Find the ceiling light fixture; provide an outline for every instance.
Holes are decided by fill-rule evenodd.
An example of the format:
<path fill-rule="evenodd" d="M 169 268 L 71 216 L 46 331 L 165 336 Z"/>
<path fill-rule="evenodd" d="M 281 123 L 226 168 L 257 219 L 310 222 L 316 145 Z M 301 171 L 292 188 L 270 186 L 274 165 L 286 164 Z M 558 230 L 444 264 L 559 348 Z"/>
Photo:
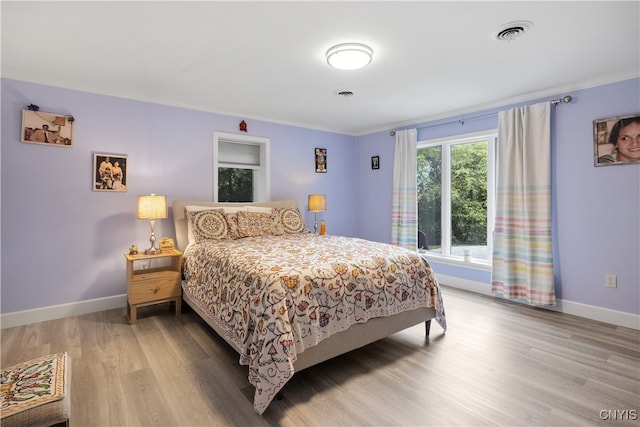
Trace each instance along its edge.
<path fill-rule="evenodd" d="M 344 43 L 331 47 L 326 53 L 327 63 L 333 67 L 344 70 L 353 70 L 361 68 L 367 65 L 372 61 L 373 51 L 369 46 L 358 43 Z"/>

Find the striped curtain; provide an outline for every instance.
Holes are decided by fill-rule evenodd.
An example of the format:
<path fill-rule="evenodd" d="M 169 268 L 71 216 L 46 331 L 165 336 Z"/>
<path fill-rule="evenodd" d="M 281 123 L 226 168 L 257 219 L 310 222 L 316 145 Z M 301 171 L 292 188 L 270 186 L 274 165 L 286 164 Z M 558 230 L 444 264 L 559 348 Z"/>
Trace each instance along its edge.
<path fill-rule="evenodd" d="M 417 150 L 417 129 L 412 129 L 396 131 L 396 138 L 393 179 L 392 212 L 392 234 L 391 243 L 412 250 L 417 250 Z"/>
<path fill-rule="evenodd" d="M 510 299 L 517 299 L 533 305 L 555 305 L 555 296 L 552 251 L 551 216 L 550 118 L 550 104 L 547 102 L 499 112 L 497 160 L 497 190 L 492 277 L 492 292 Z"/>

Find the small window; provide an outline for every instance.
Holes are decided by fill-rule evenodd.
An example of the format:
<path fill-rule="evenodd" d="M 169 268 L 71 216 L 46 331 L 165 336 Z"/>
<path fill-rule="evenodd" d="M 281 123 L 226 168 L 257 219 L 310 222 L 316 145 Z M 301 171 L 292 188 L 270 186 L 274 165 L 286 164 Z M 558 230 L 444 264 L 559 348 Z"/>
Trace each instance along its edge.
<path fill-rule="evenodd" d="M 236 168 L 218 167 L 218 202 L 250 202 L 254 201 L 254 170 L 250 169 Z"/>
<path fill-rule="evenodd" d="M 270 197 L 269 190 L 269 139 L 256 137 L 214 132 L 213 186 L 214 190 L 213 201 L 218 202 L 241 202 L 268 201 Z"/>

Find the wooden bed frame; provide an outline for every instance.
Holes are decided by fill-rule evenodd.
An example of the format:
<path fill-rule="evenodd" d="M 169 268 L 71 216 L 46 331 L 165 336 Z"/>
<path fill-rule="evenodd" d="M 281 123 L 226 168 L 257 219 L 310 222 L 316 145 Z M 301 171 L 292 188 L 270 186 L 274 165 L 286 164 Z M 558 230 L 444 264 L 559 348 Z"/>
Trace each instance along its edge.
<path fill-rule="evenodd" d="M 397 332 L 424 322 L 425 326 L 426 336 L 429 336 L 431 319 L 435 318 L 436 313 L 434 308 L 420 308 L 391 316 L 371 319 L 365 323 L 354 324 L 347 330 L 331 336 L 313 347 L 308 348 L 303 352 L 297 354 L 297 359 L 294 365 L 295 372 L 306 368 L 374 342 Z M 191 200 L 174 200 L 173 205 L 173 214 L 178 248 L 184 252 L 188 244 L 188 220 L 185 214 L 185 205 L 209 206 L 215 208 L 245 206 L 282 207 L 298 208 L 297 200 L 284 200 L 271 202 L 241 203 L 220 203 Z M 190 300 L 189 296 L 183 293 L 183 300 L 208 324 L 240 354 L 241 350 L 232 342 L 226 339 L 222 330 L 203 312 L 199 309 L 196 303 Z"/>

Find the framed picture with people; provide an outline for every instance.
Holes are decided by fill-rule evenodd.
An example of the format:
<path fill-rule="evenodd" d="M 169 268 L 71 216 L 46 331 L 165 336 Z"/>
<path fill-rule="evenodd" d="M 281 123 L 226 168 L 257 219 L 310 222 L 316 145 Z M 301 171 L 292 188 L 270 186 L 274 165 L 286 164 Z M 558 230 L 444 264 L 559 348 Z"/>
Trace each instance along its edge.
<path fill-rule="evenodd" d="M 128 159 L 126 155 L 122 155 L 99 153 L 94 153 L 93 160 L 93 191 L 118 192 L 127 192 L 127 181 Z"/>
<path fill-rule="evenodd" d="M 595 166 L 622 165 L 629 164 L 640 163 L 640 113 L 595 120 L 593 122 L 594 148 L 594 162 Z"/>
<path fill-rule="evenodd" d="M 30 110 L 26 109 L 22 111 L 22 123 L 21 142 L 28 143 L 62 147 L 72 147 L 74 142 L 73 135 L 73 128 L 74 120 L 72 116 L 60 114 L 41 112 L 37 110 Z"/>
<path fill-rule="evenodd" d="M 315 148 L 315 169 L 316 173 L 327 173 L 327 148 Z"/>

